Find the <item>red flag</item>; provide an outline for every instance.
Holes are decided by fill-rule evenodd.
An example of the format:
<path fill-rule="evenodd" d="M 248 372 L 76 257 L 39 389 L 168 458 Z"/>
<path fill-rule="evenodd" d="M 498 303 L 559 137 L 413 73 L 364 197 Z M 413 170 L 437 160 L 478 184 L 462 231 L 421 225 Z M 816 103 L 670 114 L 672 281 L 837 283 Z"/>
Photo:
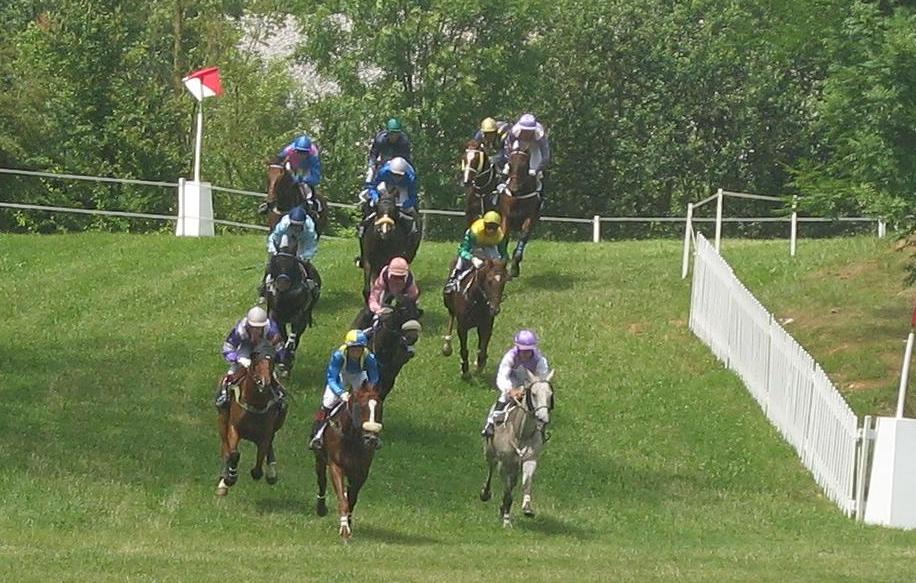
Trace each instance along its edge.
<path fill-rule="evenodd" d="M 208 67 L 188 74 L 183 80 L 183 82 L 187 88 L 198 101 L 202 101 L 204 98 L 221 95 L 222 91 L 220 76 L 218 67 Z"/>

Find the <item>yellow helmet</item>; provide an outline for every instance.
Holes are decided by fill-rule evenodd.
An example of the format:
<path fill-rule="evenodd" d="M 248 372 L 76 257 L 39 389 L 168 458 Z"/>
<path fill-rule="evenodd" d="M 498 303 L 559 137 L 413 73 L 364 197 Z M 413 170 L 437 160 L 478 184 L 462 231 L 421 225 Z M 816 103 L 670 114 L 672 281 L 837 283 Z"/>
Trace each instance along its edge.
<path fill-rule="evenodd" d="M 482 219 L 485 224 L 501 224 L 501 217 L 499 213 L 491 210 L 487 212 L 483 215 Z"/>
<path fill-rule="evenodd" d="M 480 130 L 485 133 L 494 132 L 498 130 L 497 124 L 495 119 L 491 117 L 488 117 L 482 120 Z"/>

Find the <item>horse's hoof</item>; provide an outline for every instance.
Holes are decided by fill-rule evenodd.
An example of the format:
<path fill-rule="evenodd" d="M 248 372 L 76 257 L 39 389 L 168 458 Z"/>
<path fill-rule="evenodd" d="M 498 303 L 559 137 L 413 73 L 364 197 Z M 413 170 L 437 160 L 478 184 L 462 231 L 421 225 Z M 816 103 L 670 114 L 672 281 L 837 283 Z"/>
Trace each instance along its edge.
<path fill-rule="evenodd" d="M 452 346 L 449 344 L 444 344 L 441 351 L 444 357 L 448 357 L 452 355 L 453 349 L 452 351 Z"/>
<path fill-rule="evenodd" d="M 253 467 L 250 473 L 251 477 L 255 480 L 259 480 L 262 478 L 263 474 L 263 470 L 260 468 L 255 467 L 254 469 Z"/>
<path fill-rule="evenodd" d="M 511 519 L 507 517 L 503 517 L 502 522 L 503 527 L 506 528 L 512 528 L 512 524 Z"/>
<path fill-rule="evenodd" d="M 518 265 L 513 265 L 510 270 L 510 277 L 515 278 L 519 277 L 520 273 L 520 269 Z"/>
<path fill-rule="evenodd" d="M 325 517 L 328 513 L 328 509 L 326 503 L 324 499 L 320 499 L 316 504 L 316 514 L 321 517 Z"/>
<path fill-rule="evenodd" d="M 238 478 L 237 475 L 234 477 L 229 477 L 224 479 L 223 482 L 226 486 L 230 487 L 234 485 L 237 481 Z"/>
<path fill-rule="evenodd" d="M 468 371 L 463 371 L 461 375 L 461 376 L 463 380 L 467 381 L 472 379 L 472 374 Z"/>
<path fill-rule="evenodd" d="M 482 502 L 486 502 L 490 500 L 491 496 L 491 494 L 490 490 L 484 490 L 486 489 L 480 491 L 479 497 Z"/>
<path fill-rule="evenodd" d="M 222 497 L 226 496 L 229 490 L 229 486 L 226 482 L 225 479 L 221 479 L 216 490 L 216 495 Z"/>
<path fill-rule="evenodd" d="M 532 518 L 536 515 L 535 514 L 534 510 L 530 507 L 526 507 L 522 509 L 524 514 L 527 518 Z"/>
<path fill-rule="evenodd" d="M 267 484 L 270 485 L 275 485 L 278 481 L 278 477 L 276 473 L 272 474 L 274 475 L 268 474 L 265 479 Z"/>

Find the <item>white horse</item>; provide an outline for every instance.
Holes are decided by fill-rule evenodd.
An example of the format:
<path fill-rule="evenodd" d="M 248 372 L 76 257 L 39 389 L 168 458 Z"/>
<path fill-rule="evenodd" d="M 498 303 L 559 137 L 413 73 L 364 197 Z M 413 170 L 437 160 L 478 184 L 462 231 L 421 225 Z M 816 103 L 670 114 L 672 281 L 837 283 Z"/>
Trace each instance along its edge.
<path fill-rule="evenodd" d="M 545 445 L 545 430 L 550 421 L 550 412 L 553 408 L 553 391 L 551 383 L 554 371 L 550 371 L 543 379 L 529 372 L 529 383 L 521 400 L 510 403 L 504 414 L 504 422 L 497 424 L 492 438 L 485 441 L 485 454 L 488 467 L 488 474 L 479 498 L 486 503 L 491 497 L 491 480 L 495 467 L 499 465 L 504 488 L 500 511 L 504 527 L 511 527 L 510 511 L 513 500 L 512 494 L 521 471 L 524 498 L 522 507 L 526 517 L 533 517 L 532 498 L 532 483 L 539 456 Z"/>

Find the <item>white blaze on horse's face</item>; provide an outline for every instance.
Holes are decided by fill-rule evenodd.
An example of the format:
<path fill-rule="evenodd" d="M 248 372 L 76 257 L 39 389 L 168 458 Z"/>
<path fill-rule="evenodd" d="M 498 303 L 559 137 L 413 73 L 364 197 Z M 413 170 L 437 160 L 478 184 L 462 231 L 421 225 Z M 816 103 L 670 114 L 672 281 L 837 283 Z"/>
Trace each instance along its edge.
<path fill-rule="evenodd" d="M 371 399 L 368 401 L 369 413 L 369 420 L 362 423 L 363 430 L 374 433 L 380 433 L 383 424 L 376 422 L 376 409 L 378 405 L 378 401 L 375 399 Z"/>

